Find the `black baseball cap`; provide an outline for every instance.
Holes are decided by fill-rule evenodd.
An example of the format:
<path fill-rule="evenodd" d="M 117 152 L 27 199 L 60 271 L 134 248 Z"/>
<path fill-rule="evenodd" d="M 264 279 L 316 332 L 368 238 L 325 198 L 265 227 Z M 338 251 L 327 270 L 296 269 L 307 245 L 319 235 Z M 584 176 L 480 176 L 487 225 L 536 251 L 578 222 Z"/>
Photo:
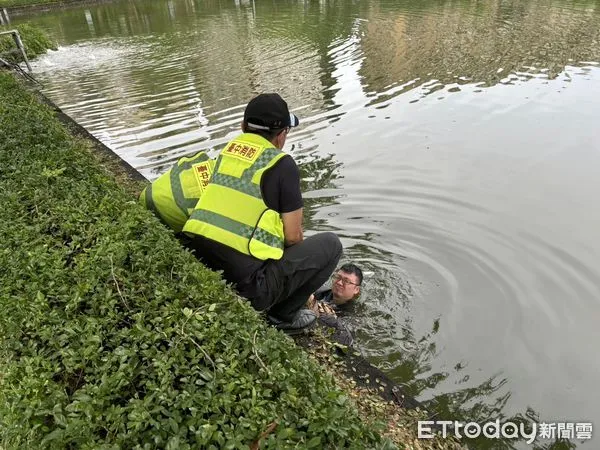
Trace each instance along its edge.
<path fill-rule="evenodd" d="M 275 93 L 264 93 L 253 98 L 248 104 L 244 113 L 244 120 L 250 129 L 272 131 L 290 127 L 294 127 L 299 125 L 299 119 L 295 115 L 290 113 L 287 104 L 279 94 Z"/>

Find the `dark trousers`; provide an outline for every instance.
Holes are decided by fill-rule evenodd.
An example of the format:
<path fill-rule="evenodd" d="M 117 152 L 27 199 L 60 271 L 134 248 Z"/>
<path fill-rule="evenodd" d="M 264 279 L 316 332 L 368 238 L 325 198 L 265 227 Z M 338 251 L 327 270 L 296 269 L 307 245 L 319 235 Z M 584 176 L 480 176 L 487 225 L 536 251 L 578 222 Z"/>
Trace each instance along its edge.
<path fill-rule="evenodd" d="M 268 310 L 268 314 L 282 321 L 291 322 L 299 310 L 303 308 L 309 297 L 313 293 L 325 283 L 334 271 L 342 254 L 342 246 L 340 240 L 334 233 L 326 232 L 308 237 L 301 242 L 285 249 L 283 257 L 279 260 L 270 260 L 255 275 L 257 295 L 249 299 L 256 310 Z"/>

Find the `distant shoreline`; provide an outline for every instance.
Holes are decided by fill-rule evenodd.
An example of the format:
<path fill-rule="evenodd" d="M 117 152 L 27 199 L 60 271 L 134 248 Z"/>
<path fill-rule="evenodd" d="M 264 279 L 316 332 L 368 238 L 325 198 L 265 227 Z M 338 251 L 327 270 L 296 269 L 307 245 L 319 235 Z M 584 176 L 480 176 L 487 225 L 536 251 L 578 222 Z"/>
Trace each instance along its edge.
<path fill-rule="evenodd" d="M 114 0 L 66 0 L 66 1 L 46 3 L 25 4 L 5 6 L 0 3 L 0 10 L 5 10 L 9 15 L 9 19 L 13 16 L 19 16 L 31 13 L 41 12 L 61 9 L 65 9 L 77 6 L 112 2 Z"/>

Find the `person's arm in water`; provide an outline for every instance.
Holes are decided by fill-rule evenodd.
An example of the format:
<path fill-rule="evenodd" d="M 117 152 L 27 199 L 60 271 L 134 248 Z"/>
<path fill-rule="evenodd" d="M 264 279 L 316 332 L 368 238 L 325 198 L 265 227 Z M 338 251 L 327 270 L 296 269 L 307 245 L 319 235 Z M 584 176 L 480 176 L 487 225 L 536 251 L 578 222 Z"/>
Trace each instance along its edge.
<path fill-rule="evenodd" d="M 282 213 L 281 215 L 283 223 L 285 243 L 285 246 L 288 247 L 303 241 L 303 231 L 302 227 L 303 213 L 303 207 L 294 211 L 286 213 Z"/>

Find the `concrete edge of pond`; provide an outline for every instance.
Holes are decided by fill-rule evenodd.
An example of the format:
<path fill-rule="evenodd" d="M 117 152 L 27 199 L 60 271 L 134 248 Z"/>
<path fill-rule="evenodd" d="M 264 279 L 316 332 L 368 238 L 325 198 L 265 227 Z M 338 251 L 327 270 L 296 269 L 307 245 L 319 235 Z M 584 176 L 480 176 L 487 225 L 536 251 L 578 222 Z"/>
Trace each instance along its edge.
<path fill-rule="evenodd" d="M 42 12 L 81 6 L 106 3 L 112 2 L 114 0 L 66 0 L 66 1 L 47 3 L 42 3 L 22 5 L 17 5 L 0 7 L 0 9 L 4 9 L 8 15 L 9 20 L 11 16 L 18 16 L 33 13 Z"/>
<path fill-rule="evenodd" d="M 329 351 L 335 354 L 336 359 L 341 362 L 338 366 L 346 377 L 354 380 L 359 387 L 365 388 L 377 393 L 386 402 L 393 402 L 400 407 L 408 409 L 426 409 L 423 405 L 410 395 L 399 385 L 394 382 L 379 369 L 368 362 L 356 348 L 352 346 L 348 347 L 342 344 L 343 337 L 336 328 L 321 324 L 319 327 L 324 331 L 325 339 L 334 345 L 329 345 Z M 293 337 L 296 344 L 310 351 L 312 349 L 323 345 L 314 334 L 301 334 Z"/>
<path fill-rule="evenodd" d="M 379 369 L 369 363 L 355 348 L 344 346 L 342 342 L 343 336 L 334 329 L 328 328 L 331 333 L 327 333 L 327 327 L 323 326 L 322 330 L 329 335 L 325 338 L 332 343 L 329 350 L 341 362 L 339 366 L 346 376 L 356 382 L 357 386 L 377 392 L 378 396 L 387 402 L 392 401 L 401 408 L 412 409 L 418 408 L 424 409 L 423 405 L 406 393 L 402 387 L 395 383 Z M 62 124 L 74 135 L 90 142 L 94 151 L 98 152 L 102 163 L 106 165 L 112 172 L 117 174 L 117 182 L 126 184 L 129 191 L 134 192 L 147 183 L 147 179 L 133 167 L 112 150 L 91 134 L 86 129 L 65 113 L 51 100 L 36 88 L 35 92 L 40 100 L 52 109 Z M 312 334 L 303 334 L 293 337 L 296 344 L 308 350 L 324 345 Z"/>

